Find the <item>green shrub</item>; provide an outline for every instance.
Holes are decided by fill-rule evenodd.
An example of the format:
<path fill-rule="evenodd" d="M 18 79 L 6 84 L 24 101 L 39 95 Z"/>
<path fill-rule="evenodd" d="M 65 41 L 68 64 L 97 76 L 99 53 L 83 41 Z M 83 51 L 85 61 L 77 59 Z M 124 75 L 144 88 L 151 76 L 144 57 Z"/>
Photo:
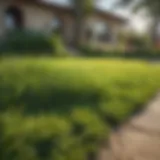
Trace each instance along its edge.
<path fill-rule="evenodd" d="M 158 86 L 157 79 L 160 77 L 154 72 L 160 68 L 155 68 L 143 63 L 124 62 L 119 61 L 115 62 L 96 60 L 95 61 L 87 60 L 51 60 L 42 58 L 36 59 L 23 59 L 19 58 L 19 59 L 2 60 L 0 67 L 0 105 L 2 110 L 4 110 L 3 105 L 7 110 L 7 107 L 14 106 L 21 108 L 28 112 L 45 112 L 52 111 L 69 112 L 75 105 L 96 108 L 102 102 L 110 100 L 114 97 L 119 101 L 126 101 L 127 103 L 134 104 L 140 103 L 143 97 L 150 91 L 154 91 L 153 85 Z M 139 94 L 139 89 L 141 90 L 142 94 Z M 113 65 L 117 62 L 116 66 Z"/>
<path fill-rule="evenodd" d="M 96 113 L 90 109 L 87 109 L 87 107 L 84 109 L 81 108 L 83 107 L 78 107 L 74 109 L 73 110 L 71 116 L 72 123 L 74 124 L 74 134 L 76 135 L 80 135 L 82 139 L 83 138 L 85 144 L 88 140 L 92 145 L 94 141 L 97 142 L 97 140 L 101 139 L 102 137 L 106 136 L 108 127 Z M 95 125 L 92 125 L 93 124 Z"/>
<path fill-rule="evenodd" d="M 0 97 L 1 100 L 0 103 L 1 106 L 22 106 L 29 111 L 37 111 L 38 110 L 43 112 L 45 110 L 58 110 L 62 111 L 67 110 L 76 104 L 81 105 L 85 103 L 90 105 L 96 103 L 97 99 L 97 94 L 94 86 L 91 82 L 89 77 L 81 70 L 77 75 L 77 70 L 74 68 L 69 68 L 69 70 L 66 68 L 58 69 L 56 65 L 53 61 L 45 61 L 43 58 L 39 61 L 29 60 L 26 60 L 19 62 L 12 60 L 8 64 L 4 62 L 5 71 L 1 68 L 2 79 L 0 79 L 0 83 L 3 85 L 0 85 L 1 90 Z M 11 75 L 14 80 L 10 84 L 9 80 Z"/>
<path fill-rule="evenodd" d="M 2 160 L 13 159 L 20 160 L 24 159 L 25 160 L 34 159 L 32 160 L 48 159 L 52 159 L 52 156 L 58 160 L 62 160 L 58 157 L 64 154 L 66 156 L 66 152 L 71 151 L 72 150 L 68 150 L 73 146 L 71 145 L 77 145 L 72 142 L 73 141 L 70 135 L 71 130 L 71 126 L 69 122 L 65 119 L 60 117 L 50 116 L 51 115 L 45 116 L 25 117 L 16 113 L 10 112 L 12 113 L 6 113 L 2 115 L 1 116 L 1 125 L 5 127 L 1 130 L 0 144 L 1 146 L 0 151 L 0 155 Z M 53 155 L 54 152 L 57 152 L 58 155 Z"/>
<path fill-rule="evenodd" d="M 67 51 L 63 42 L 62 37 L 58 34 L 54 34 L 52 38 L 51 37 L 52 41 L 52 46 L 53 44 L 52 48 L 53 47 L 54 54 L 59 57 L 63 57 L 71 55 L 67 52 Z"/>
<path fill-rule="evenodd" d="M 39 55 L 37 54 L 51 53 L 52 51 L 52 43 L 50 40 L 50 38 L 43 34 L 38 32 L 30 31 L 11 31 L 13 32 L 9 32 L 5 39 L 1 42 L 1 46 L 0 47 L 1 52 L 5 54 L 9 53 L 12 54 L 30 54 L 28 53 L 34 54 L 32 53 Z"/>
<path fill-rule="evenodd" d="M 25 116 L 21 113 L 9 111 L 0 115 L 0 125 L 1 129 L 0 138 L 0 145 L 4 147 L 0 147 L 0 156 L 2 160 L 13 159 L 19 160 L 23 159 L 26 160 L 30 159 L 37 160 L 53 159 L 62 160 L 76 160 L 74 159 L 82 160 L 86 159 L 87 160 L 90 153 L 96 153 L 98 147 L 102 137 L 106 136 L 108 132 L 105 125 L 96 114 L 92 111 L 81 111 L 75 110 L 77 111 L 73 111 L 71 118 L 64 118 L 59 116 L 55 116 L 47 114 L 42 116 L 43 115 L 33 116 Z M 76 134 L 75 132 L 75 125 L 79 125 L 78 124 L 83 126 L 84 132 Z M 87 116 L 85 120 L 84 116 Z M 94 121 L 94 127 L 92 124 Z"/>
<path fill-rule="evenodd" d="M 7 34 L 5 38 L 6 39 L 1 40 L 0 47 L 0 51 L 1 55 L 5 56 L 10 55 L 28 55 L 37 56 L 41 55 L 60 56 L 67 56 L 69 55 L 66 51 L 64 47 L 64 45 L 59 35 L 48 35 L 44 33 L 32 31 L 24 30 L 15 30 L 17 31 L 12 31 Z"/>
<path fill-rule="evenodd" d="M 148 48 L 143 47 L 137 48 L 134 50 L 130 50 L 129 48 L 123 51 L 114 50 L 110 51 L 103 51 L 99 49 L 97 49 L 97 50 L 89 46 L 81 46 L 80 49 L 82 56 L 89 57 L 111 57 L 128 58 L 141 58 L 146 59 L 151 58 L 149 59 L 153 58 L 152 59 L 156 58 L 160 58 L 160 50 L 159 50 Z"/>
<path fill-rule="evenodd" d="M 144 103 L 156 93 L 160 86 L 159 82 L 160 78 L 158 74 L 160 70 L 159 66 L 150 65 L 144 62 L 117 60 L 91 59 L 64 59 L 34 58 L 11 58 L 1 59 L 0 68 L 0 147 L 0 156 L 2 160 L 29 160 L 27 159 L 40 160 L 52 159 L 61 160 L 82 160 L 93 159 L 100 144 L 107 140 L 110 130 L 124 121 L 137 110 L 141 109 Z"/>

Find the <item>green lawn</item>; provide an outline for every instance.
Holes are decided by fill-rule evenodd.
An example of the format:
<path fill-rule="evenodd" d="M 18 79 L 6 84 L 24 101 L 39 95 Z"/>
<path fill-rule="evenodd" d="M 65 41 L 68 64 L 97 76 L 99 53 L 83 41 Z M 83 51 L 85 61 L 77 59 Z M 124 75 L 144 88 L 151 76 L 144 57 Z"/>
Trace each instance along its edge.
<path fill-rule="evenodd" d="M 103 138 L 107 138 L 110 129 L 124 121 L 137 110 L 141 109 L 146 102 L 160 89 L 160 66 L 148 64 L 147 62 L 134 61 L 97 59 L 72 59 L 68 58 L 64 59 L 38 58 L 13 58 L 11 59 L 3 59 L 0 63 L 0 105 L 1 113 L 0 120 L 1 132 L 0 145 L 4 146 L 0 151 L 0 156 L 2 155 L 2 160 L 12 159 L 14 156 L 16 160 L 36 160 L 45 159 L 68 160 L 83 160 L 87 159 L 89 153 L 95 152 L 99 143 Z"/>

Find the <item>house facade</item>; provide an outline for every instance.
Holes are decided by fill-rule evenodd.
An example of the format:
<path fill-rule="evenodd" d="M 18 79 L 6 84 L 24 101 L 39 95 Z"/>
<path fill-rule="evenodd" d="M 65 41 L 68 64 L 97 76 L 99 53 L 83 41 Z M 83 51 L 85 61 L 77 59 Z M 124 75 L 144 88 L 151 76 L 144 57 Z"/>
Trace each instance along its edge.
<path fill-rule="evenodd" d="M 57 5 L 52 3 L 48 3 L 47 1 L 39 0 L 0 0 L 0 37 L 5 36 L 8 30 L 17 29 L 35 30 L 36 31 L 46 32 L 46 34 L 51 34 L 54 30 L 54 28 L 59 27 L 64 41 L 67 45 L 73 44 L 74 38 L 74 33 L 76 32 L 75 27 L 75 23 L 76 23 L 74 15 L 74 10 L 72 7 L 64 6 Z M 117 37 L 118 33 L 125 24 L 127 22 L 123 18 L 114 15 L 108 12 L 100 11 L 102 10 L 95 9 L 91 15 L 87 16 L 84 20 L 82 32 L 81 34 L 82 44 L 91 43 L 95 43 L 95 45 L 105 45 L 109 44 L 116 45 L 117 41 Z"/>

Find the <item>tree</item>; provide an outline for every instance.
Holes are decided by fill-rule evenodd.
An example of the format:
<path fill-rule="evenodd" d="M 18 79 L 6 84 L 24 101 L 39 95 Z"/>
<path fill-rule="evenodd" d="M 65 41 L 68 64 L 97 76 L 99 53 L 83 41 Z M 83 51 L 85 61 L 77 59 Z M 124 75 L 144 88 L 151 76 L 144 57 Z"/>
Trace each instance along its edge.
<path fill-rule="evenodd" d="M 160 19 L 160 1 L 158 0 L 119 0 L 120 4 L 119 2 L 120 5 L 127 6 L 131 5 L 133 8 L 133 10 L 137 12 L 138 11 L 142 9 L 145 9 L 149 15 L 152 19 L 151 32 L 151 38 L 154 45 L 157 40 L 157 30 L 159 25 Z"/>
<path fill-rule="evenodd" d="M 75 27 L 74 41 L 75 45 L 76 46 L 78 47 L 81 43 L 81 34 L 82 32 L 84 19 L 85 19 L 87 15 L 88 15 L 93 11 L 94 5 L 94 0 L 71 0 L 74 7 L 74 15 L 76 20 Z"/>

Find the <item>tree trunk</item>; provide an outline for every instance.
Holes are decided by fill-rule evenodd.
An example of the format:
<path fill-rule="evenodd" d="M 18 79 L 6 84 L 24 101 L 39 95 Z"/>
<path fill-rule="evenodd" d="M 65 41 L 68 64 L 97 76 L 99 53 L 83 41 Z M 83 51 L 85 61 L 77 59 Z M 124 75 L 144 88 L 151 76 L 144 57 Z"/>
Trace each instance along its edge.
<path fill-rule="evenodd" d="M 81 10 L 79 8 L 76 12 L 75 19 L 75 23 L 74 38 L 74 43 L 75 47 L 79 47 L 81 44 L 82 31 L 84 23 L 83 25 L 83 14 Z"/>
<path fill-rule="evenodd" d="M 75 24 L 74 39 L 74 44 L 77 48 L 78 47 L 82 44 L 82 38 L 83 30 L 85 23 L 84 25 L 84 20 L 86 17 L 87 16 L 91 13 L 89 12 L 93 12 L 92 11 L 93 6 L 91 5 L 95 3 L 91 1 L 94 1 L 92 0 L 72 0 L 74 4 L 75 12 Z"/>
<path fill-rule="evenodd" d="M 160 20 L 160 18 L 159 17 L 155 17 L 153 21 L 153 24 L 151 28 L 151 37 L 152 45 L 154 48 L 159 40 L 158 32 L 158 28 Z"/>

